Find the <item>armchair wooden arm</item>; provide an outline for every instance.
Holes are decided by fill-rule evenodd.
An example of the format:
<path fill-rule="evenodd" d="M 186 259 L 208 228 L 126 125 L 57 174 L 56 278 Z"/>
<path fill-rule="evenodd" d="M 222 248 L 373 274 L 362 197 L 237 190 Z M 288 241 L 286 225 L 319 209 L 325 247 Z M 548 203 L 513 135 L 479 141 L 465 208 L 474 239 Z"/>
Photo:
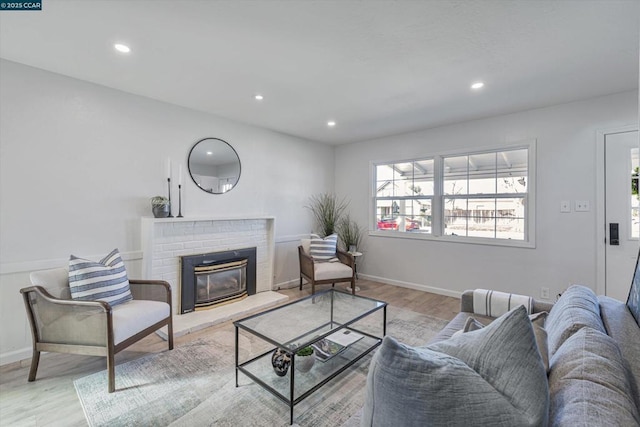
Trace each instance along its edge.
<path fill-rule="evenodd" d="M 306 253 L 301 245 L 298 247 L 299 257 L 299 261 L 300 265 L 301 275 L 308 277 L 312 280 L 314 279 L 314 261 L 312 257 Z M 300 278 L 301 282 L 302 282 L 302 277 Z"/>
<path fill-rule="evenodd" d="M 342 263 L 354 269 L 355 264 L 355 260 L 354 256 L 350 253 L 341 250 L 337 250 L 336 253 L 337 257 L 340 261 Z"/>

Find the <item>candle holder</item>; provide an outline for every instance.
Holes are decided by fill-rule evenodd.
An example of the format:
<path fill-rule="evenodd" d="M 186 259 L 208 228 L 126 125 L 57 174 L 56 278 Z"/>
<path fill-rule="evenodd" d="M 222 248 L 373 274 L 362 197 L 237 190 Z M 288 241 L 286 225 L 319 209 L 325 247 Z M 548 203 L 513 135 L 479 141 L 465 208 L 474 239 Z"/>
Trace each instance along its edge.
<path fill-rule="evenodd" d="M 167 178 L 168 186 L 168 191 L 169 209 L 169 216 L 167 217 L 173 218 L 171 204 L 171 178 L 169 177 Z"/>
<path fill-rule="evenodd" d="M 182 218 L 183 216 L 181 212 L 181 184 L 178 185 L 179 195 L 179 211 L 177 216 L 178 218 Z"/>

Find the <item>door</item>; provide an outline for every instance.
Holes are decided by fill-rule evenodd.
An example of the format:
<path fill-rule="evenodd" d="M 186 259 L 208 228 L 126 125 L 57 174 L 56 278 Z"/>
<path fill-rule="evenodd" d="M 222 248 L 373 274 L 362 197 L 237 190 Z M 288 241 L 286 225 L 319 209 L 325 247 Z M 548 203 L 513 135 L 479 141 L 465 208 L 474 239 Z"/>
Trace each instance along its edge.
<path fill-rule="evenodd" d="M 605 295 L 623 301 L 627 300 L 640 243 L 640 206 L 638 188 L 638 170 L 639 162 L 638 131 L 629 131 L 605 135 L 605 230 L 606 238 L 605 261 Z"/>

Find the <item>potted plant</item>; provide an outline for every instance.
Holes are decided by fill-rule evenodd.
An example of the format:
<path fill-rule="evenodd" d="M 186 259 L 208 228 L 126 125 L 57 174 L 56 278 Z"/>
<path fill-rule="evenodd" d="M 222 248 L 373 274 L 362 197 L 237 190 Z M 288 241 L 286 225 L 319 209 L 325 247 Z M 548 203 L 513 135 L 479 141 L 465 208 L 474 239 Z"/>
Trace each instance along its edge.
<path fill-rule="evenodd" d="M 346 251 L 352 252 L 356 252 L 360 246 L 365 229 L 359 226 L 348 214 L 341 218 L 337 226 L 337 233 Z"/>
<path fill-rule="evenodd" d="M 169 199 L 163 196 L 156 196 L 151 198 L 152 211 L 155 218 L 167 218 L 170 214 L 170 203 Z"/>
<path fill-rule="evenodd" d="M 323 193 L 322 194 L 313 196 L 310 199 L 309 206 L 305 206 L 311 210 L 314 217 L 319 234 L 323 237 L 325 237 L 335 233 L 338 222 L 349 204 L 344 199 L 339 200 L 335 194 Z"/>
<path fill-rule="evenodd" d="M 312 346 L 307 346 L 302 348 L 296 352 L 296 368 L 301 372 L 305 373 L 309 371 L 313 366 L 315 362 L 314 350 Z"/>

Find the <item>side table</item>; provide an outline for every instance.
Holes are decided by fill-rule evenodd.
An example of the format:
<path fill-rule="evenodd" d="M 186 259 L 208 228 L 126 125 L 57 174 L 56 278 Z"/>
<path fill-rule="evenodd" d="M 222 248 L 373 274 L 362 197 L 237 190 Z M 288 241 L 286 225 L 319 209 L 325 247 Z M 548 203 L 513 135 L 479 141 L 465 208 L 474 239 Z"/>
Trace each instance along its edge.
<path fill-rule="evenodd" d="M 354 267 L 356 278 L 356 279 L 360 278 L 358 277 L 357 268 L 357 258 L 362 256 L 363 254 L 363 253 L 355 251 L 353 252 L 349 251 L 348 253 L 352 255 L 354 258 Z"/>

